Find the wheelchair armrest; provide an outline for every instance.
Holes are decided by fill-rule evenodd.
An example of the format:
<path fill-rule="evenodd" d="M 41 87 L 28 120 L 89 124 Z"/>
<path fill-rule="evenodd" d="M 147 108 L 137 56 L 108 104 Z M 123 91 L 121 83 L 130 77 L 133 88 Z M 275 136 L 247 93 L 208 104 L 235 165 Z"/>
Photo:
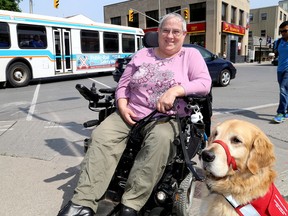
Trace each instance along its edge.
<path fill-rule="evenodd" d="M 112 88 L 99 89 L 99 92 L 102 93 L 110 94 L 115 93 L 116 89 L 116 87 Z"/>
<path fill-rule="evenodd" d="M 191 102 L 198 103 L 202 103 L 206 101 L 207 100 L 207 96 L 191 95 L 186 96 L 184 97 L 184 101 L 187 103 L 193 103 Z"/>
<path fill-rule="evenodd" d="M 79 91 L 79 92 L 86 100 L 96 102 L 94 103 L 98 103 L 99 99 L 102 99 L 103 97 L 96 93 L 94 93 L 89 89 L 85 86 L 81 84 L 76 84 L 75 88 Z"/>

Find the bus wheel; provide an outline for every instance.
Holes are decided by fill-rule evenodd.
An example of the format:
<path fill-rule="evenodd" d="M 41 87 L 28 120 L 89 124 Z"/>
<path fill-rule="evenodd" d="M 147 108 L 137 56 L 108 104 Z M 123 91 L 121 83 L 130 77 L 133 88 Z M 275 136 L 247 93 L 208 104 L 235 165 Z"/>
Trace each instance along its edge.
<path fill-rule="evenodd" d="M 14 87 L 22 87 L 28 85 L 31 79 L 31 72 L 28 66 L 25 64 L 21 62 L 19 62 L 11 64 L 8 70 L 7 77 L 8 82 Z"/>

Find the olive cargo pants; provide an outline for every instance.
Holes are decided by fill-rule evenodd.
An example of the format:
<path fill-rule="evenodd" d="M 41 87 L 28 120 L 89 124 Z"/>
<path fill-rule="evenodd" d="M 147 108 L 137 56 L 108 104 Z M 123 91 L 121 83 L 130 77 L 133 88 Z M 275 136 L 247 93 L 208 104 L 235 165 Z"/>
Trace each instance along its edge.
<path fill-rule="evenodd" d="M 117 112 L 114 112 L 102 122 L 99 126 L 95 128 L 91 135 L 92 141 L 82 163 L 79 181 L 72 199 L 72 203 L 92 208 L 95 213 L 97 210 L 99 199 L 103 196 L 109 185 L 111 179 L 122 154 L 125 148 L 128 136 L 131 126 L 125 123 Z M 155 184 L 159 181 L 163 174 L 166 165 L 174 156 L 176 152 L 176 147 L 173 143 L 174 139 L 179 134 L 177 124 L 174 118 L 167 122 L 160 122 L 155 125 L 153 121 L 144 127 L 143 133 L 144 137 L 144 145 L 136 157 L 135 161 L 129 176 L 121 202 L 125 205 L 139 211 L 144 205 L 150 196 Z"/>

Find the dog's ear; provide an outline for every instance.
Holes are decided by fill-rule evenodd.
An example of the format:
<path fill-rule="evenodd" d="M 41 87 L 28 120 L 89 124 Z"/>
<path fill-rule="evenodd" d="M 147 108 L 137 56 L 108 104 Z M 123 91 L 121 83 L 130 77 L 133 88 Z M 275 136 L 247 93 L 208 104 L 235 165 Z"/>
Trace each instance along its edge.
<path fill-rule="evenodd" d="M 271 166 L 274 162 L 275 160 L 274 150 L 273 145 L 266 135 L 261 132 L 256 135 L 254 140 L 252 144 L 252 146 L 249 157 L 248 158 L 247 166 L 251 173 L 255 174 L 262 168 Z"/>

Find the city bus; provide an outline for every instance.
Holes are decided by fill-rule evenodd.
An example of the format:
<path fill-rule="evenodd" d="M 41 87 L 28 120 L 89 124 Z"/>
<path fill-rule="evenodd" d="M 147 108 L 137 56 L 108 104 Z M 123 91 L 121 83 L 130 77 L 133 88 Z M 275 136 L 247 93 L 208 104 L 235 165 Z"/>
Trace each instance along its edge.
<path fill-rule="evenodd" d="M 32 79 L 42 79 L 66 75 L 75 76 L 82 74 L 98 73 L 99 72 L 105 73 L 113 71 L 116 58 L 123 58 L 134 53 L 142 47 L 142 39 L 144 34 L 143 29 L 95 22 L 82 15 L 78 15 L 64 18 L 40 15 L 0 10 L 0 83 L 4 83 L 8 82 L 12 87 L 20 87 L 28 85 Z"/>

